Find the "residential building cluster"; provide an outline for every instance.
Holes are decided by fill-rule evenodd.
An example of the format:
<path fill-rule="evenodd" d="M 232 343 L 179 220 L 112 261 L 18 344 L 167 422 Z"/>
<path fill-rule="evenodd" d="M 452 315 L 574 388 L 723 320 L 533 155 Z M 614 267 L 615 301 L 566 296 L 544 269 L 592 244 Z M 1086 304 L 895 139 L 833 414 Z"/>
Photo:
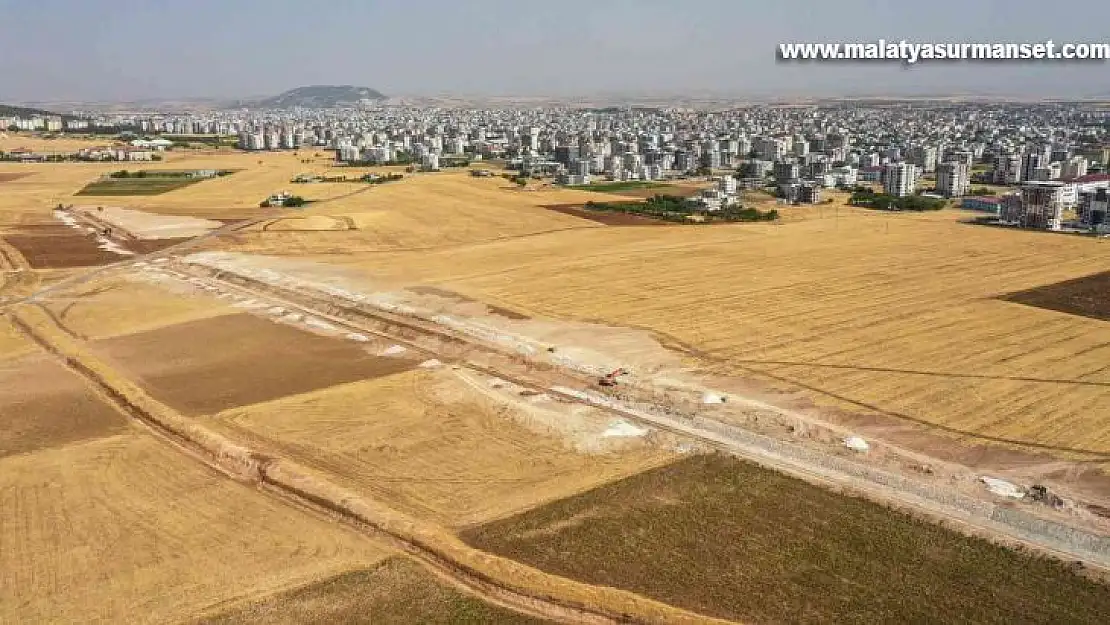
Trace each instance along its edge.
<path fill-rule="evenodd" d="M 771 189 L 787 203 L 821 202 L 822 189 L 870 184 L 895 197 L 927 192 L 944 198 L 963 198 L 979 185 L 1002 185 L 1010 188 L 1011 196 L 968 200 L 980 208 L 996 207 L 1001 221 L 1029 227 L 1065 228 L 1070 220 L 1087 227 L 1102 226 L 1106 167 L 1110 152 L 1110 118 L 1105 110 L 1074 104 L 1028 104 L 927 102 L 876 106 L 846 103 L 805 106 L 753 106 L 714 111 L 683 108 L 618 107 L 601 109 L 508 107 L 492 109 L 386 106 L 324 109 L 230 110 L 176 115 L 155 113 L 95 115 L 83 121 L 91 128 L 127 129 L 143 135 L 204 134 L 231 137 L 241 150 L 329 149 L 341 162 L 382 164 L 401 163 L 432 170 L 462 162 L 495 159 L 527 176 L 553 176 L 558 184 L 581 185 L 605 180 L 643 181 L 712 176 L 729 178 L 702 196 L 711 206 L 726 206 L 743 189 Z"/>

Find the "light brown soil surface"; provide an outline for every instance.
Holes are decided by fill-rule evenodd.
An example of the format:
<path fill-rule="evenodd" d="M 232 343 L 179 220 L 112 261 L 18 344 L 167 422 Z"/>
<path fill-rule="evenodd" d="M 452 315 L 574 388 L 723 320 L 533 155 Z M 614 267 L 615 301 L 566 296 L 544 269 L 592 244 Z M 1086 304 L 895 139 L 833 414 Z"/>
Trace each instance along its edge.
<path fill-rule="evenodd" d="M 1006 295 L 1000 299 L 1037 307 L 1106 321 L 1110 321 L 1110 271 L 1057 283 Z"/>
<path fill-rule="evenodd" d="M 592 211 L 587 209 L 582 205 L 564 204 L 566 205 L 548 205 L 543 207 L 550 210 L 564 214 L 586 219 L 610 226 L 658 226 L 673 225 L 668 222 L 631 214 L 606 211 Z"/>
<path fill-rule="evenodd" d="M 1022 554 L 921 521 L 861 499 L 848 497 L 721 455 L 693 457 L 464 533 L 464 538 L 474 546 L 525 562 L 548 572 L 597 584 L 624 588 L 701 613 L 753 623 L 888 623 L 963 622 L 1008 624 L 1018 622 L 1103 623 L 1110 610 L 1110 587 L 1080 576 L 1057 561 Z"/>
<path fill-rule="evenodd" d="M 355 569 L 369 568 L 389 555 L 389 550 L 348 528 L 314 516 L 210 470 L 176 449 L 145 434 L 132 433 L 0 460 L 0 623 L 179 623 L 207 613 L 219 605 L 243 603 Z"/>
<path fill-rule="evenodd" d="M 126 257 L 111 252 L 99 249 L 93 237 L 80 233 L 65 225 L 41 225 L 37 226 L 23 226 L 3 235 L 4 239 L 19 251 L 33 269 L 80 267 L 107 264 L 121 260 Z"/>
<path fill-rule="evenodd" d="M 464 295 L 451 291 L 432 286 L 418 286 L 407 289 L 422 295 L 430 295 L 446 299 L 464 303 L 478 303 L 477 301 Z M 514 320 L 525 320 L 530 318 L 526 315 L 500 306 L 485 304 L 486 312 Z"/>
<path fill-rule="evenodd" d="M 0 173 L 0 183 L 8 182 L 17 180 L 31 176 L 34 173 Z"/>
<path fill-rule="evenodd" d="M 87 439 L 107 436 L 125 431 L 127 427 L 127 418 L 91 391 L 78 376 L 65 369 L 45 354 L 36 353 L 21 358 L 0 360 L 0 457 L 55 447 Z"/>
<path fill-rule="evenodd" d="M 137 333 L 184 322 L 224 315 L 238 311 L 212 298 L 186 294 L 177 294 L 159 286 L 121 278 L 99 279 L 68 291 L 56 301 L 48 304 L 48 308 L 63 327 L 80 337 L 97 339 Z"/>
<path fill-rule="evenodd" d="M 351 381 L 380 377 L 410 368 L 416 363 L 398 358 L 384 358 L 368 354 L 352 343 L 313 334 L 246 314 L 236 314 L 187 322 L 136 334 L 97 341 L 96 347 L 142 383 L 154 397 L 185 413 L 204 414 Z"/>
<path fill-rule="evenodd" d="M 435 370 L 420 369 L 374 380 L 352 383 L 223 412 L 207 425 L 262 452 L 289 458 L 329 475 L 342 485 L 416 516 L 452 527 L 487 521 L 635 473 L 673 458 L 674 454 L 637 439 L 617 450 L 591 455 L 576 452 L 560 435 L 524 426 L 525 417 L 513 418 L 512 409 L 469 387 L 447 369 Z"/>
<path fill-rule="evenodd" d="M 547 621 L 521 615 L 483 602 L 443 584 L 414 562 L 406 558 L 395 557 L 374 568 L 349 572 L 312 585 L 279 594 L 253 604 L 233 609 L 219 615 L 198 621 L 195 625 L 294 625 L 406 625 L 418 623 L 425 625 L 451 625 L 459 623 L 539 624 Z"/>

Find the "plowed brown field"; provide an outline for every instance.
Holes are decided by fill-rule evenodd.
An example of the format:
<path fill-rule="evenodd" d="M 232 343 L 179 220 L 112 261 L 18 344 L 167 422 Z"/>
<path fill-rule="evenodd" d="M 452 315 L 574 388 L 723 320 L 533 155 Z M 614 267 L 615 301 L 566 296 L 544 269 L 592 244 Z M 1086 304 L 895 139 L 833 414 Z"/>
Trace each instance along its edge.
<path fill-rule="evenodd" d="M 235 314 L 187 322 L 140 333 L 97 341 L 97 348 L 142 382 L 155 397 L 177 409 L 190 414 L 207 414 L 233 407 L 265 401 L 341 383 L 383 376 L 410 368 L 416 363 L 400 358 L 386 358 L 370 355 L 350 342 L 318 336 L 286 325 L 271 322 L 248 314 Z"/>

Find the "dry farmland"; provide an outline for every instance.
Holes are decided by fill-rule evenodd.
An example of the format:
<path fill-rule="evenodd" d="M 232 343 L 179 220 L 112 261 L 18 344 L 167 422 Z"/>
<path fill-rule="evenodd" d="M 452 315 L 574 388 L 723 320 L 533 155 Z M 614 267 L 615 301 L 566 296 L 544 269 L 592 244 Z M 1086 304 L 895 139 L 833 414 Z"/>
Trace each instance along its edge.
<path fill-rule="evenodd" d="M 0 322 L 0 510 L 0 622 L 501 622 L 532 622 L 464 593 L 372 538 L 310 509 L 335 493 L 399 540 L 464 536 L 471 543 L 560 575 L 623 588 L 700 612 L 756 622 L 905 622 L 943 620 L 1098 622 L 1110 607 L 1110 592 L 1059 566 L 718 456 L 686 456 L 695 446 L 661 430 L 642 430 L 619 415 L 573 401 L 550 386 L 596 382 L 426 332 L 431 321 L 383 313 L 373 306 L 411 305 L 503 346 L 525 335 L 547 359 L 630 367 L 632 380 L 695 385 L 771 401 L 877 440 L 876 453 L 859 461 L 908 470 L 885 441 L 938 457 L 1020 469 L 1106 504 L 1105 480 L 1060 457 L 1110 459 L 1110 327 L 1099 315 L 1103 282 L 1058 283 L 1110 270 L 1105 241 L 963 225 L 960 213 L 886 214 L 842 206 L 845 194 L 831 194 L 833 205 L 783 208 L 779 223 L 638 227 L 568 208 L 615 196 L 550 186 L 525 191 L 498 177 L 476 178 L 463 171 L 411 175 L 390 184 L 289 183 L 298 173 L 361 175 L 310 154 L 173 151 L 152 168 L 239 170 L 165 193 L 92 202 L 73 194 L 121 164 L 0 164 L 1 307 L 64 275 L 75 281 L 38 297 L 47 317 L 28 304 L 15 309 L 70 368 Z M 50 213 L 57 204 L 83 205 L 121 230 L 175 237 L 136 243 L 134 261 L 91 275 L 119 257 Z M 182 249 L 143 253 L 242 218 L 242 229 L 197 241 L 197 249 L 275 255 L 282 259 L 212 255 L 282 287 L 263 288 L 181 260 Z M 359 290 L 360 308 L 315 310 L 324 295 L 293 292 L 312 281 L 338 300 Z M 304 209 L 259 209 L 261 199 L 284 189 L 312 200 Z M 732 401 L 703 413 L 753 424 L 763 414 Z M 204 441 L 188 453 L 149 434 L 140 423 Z M 1025 446 L 1019 461 L 970 449 L 987 442 Z M 571 597 L 606 597 L 610 590 L 558 582 Z M 811 450 L 827 450 L 830 429 L 796 441 Z M 203 457 L 258 485 L 249 487 L 205 467 Z M 544 587 L 536 570 L 504 568 L 532 587 Z M 130 402 L 131 422 L 103 398 Z M 466 550 L 471 565 L 495 560 Z M 983 491 L 971 478 L 954 489 Z M 754 194 L 764 211 L 774 200 Z"/>
<path fill-rule="evenodd" d="M 68 371 L 43 353 L 35 352 L 25 356 L 0 360 L 0 440 L 0 458 L 60 446 L 90 438 L 103 437 L 126 430 L 126 418 L 91 391 L 82 379 Z"/>
<path fill-rule="evenodd" d="M 392 558 L 373 568 L 346 573 L 309 586 L 290 591 L 199 621 L 195 625 L 270 625 L 283 624 L 322 625 L 389 624 L 404 625 L 419 623 L 427 625 L 466 623 L 496 623 L 510 625 L 538 624 L 548 622 L 515 613 L 483 602 L 444 585 L 414 563 L 404 558 Z"/>
<path fill-rule="evenodd" d="M 891 215 L 841 208 L 838 213 L 786 225 L 746 225 L 705 228 L 600 228 L 470 246 L 445 252 L 402 253 L 350 259 L 383 280 L 436 282 L 476 298 L 500 302 L 526 314 L 645 328 L 688 346 L 707 370 L 719 376 L 761 380 L 767 388 L 803 392 L 835 418 L 837 409 L 886 421 L 940 425 L 952 434 L 990 437 L 1057 448 L 1110 453 L 1110 349 L 1103 321 L 998 300 L 1007 293 L 1081 276 L 1110 266 L 1104 241 L 985 228 L 958 223 L 956 214 Z"/>
<path fill-rule="evenodd" d="M 488 520 L 654 466 L 671 457 L 666 452 L 641 445 L 622 451 L 593 456 L 576 453 L 558 437 L 529 430 L 506 415 L 508 408 L 470 390 L 448 370 L 418 370 L 326 389 L 221 413 L 212 426 L 237 438 L 327 472 L 357 491 L 366 492 L 413 514 L 455 526 Z"/>
<path fill-rule="evenodd" d="M 70 332 L 84 338 L 100 339 L 152 330 L 166 326 L 228 314 L 238 311 L 211 299 L 185 294 L 175 294 L 162 287 L 126 279 L 111 278 L 83 285 L 68 292 L 66 297 L 47 305 L 57 320 Z"/>
<path fill-rule="evenodd" d="M 474 546 L 518 559 L 555 574 L 628 589 L 706 614 L 753 623 L 973 622 L 978 623 L 1044 622 L 1101 623 L 1110 609 L 1110 588 L 1075 574 L 1064 564 L 1018 553 L 923 522 L 863 500 L 853 499 L 723 456 L 696 456 L 463 533 Z"/>
<path fill-rule="evenodd" d="M 0 622 L 177 622 L 221 604 L 254 600 L 268 594 L 373 564 L 387 556 L 388 551 L 352 531 L 309 516 L 209 470 L 168 445 L 141 434 L 127 434 L 0 460 L 0 536 Z"/>
<path fill-rule="evenodd" d="M 391 250 L 452 248 L 476 242 L 532 236 L 548 232 L 596 227 L 594 222 L 548 210 L 543 206 L 584 202 L 588 200 L 613 197 L 584 191 L 553 189 L 523 191 L 499 178 L 472 178 L 463 171 L 421 175 L 384 185 L 367 185 L 364 192 L 330 201 L 318 207 L 310 206 L 309 212 L 349 219 L 355 229 L 348 232 L 279 232 L 251 233 L 234 250 L 286 255 L 329 254 L 340 250 L 374 252 Z M 312 188 L 320 185 L 297 185 Z"/>
<path fill-rule="evenodd" d="M 401 358 L 386 358 L 370 355 L 350 343 L 315 335 L 284 324 L 273 323 L 248 314 L 234 314 L 185 322 L 139 333 L 96 341 L 95 347 L 148 387 L 152 395 L 174 408 L 189 414 L 204 414 L 351 381 L 388 375 L 410 368 L 417 363 Z"/>

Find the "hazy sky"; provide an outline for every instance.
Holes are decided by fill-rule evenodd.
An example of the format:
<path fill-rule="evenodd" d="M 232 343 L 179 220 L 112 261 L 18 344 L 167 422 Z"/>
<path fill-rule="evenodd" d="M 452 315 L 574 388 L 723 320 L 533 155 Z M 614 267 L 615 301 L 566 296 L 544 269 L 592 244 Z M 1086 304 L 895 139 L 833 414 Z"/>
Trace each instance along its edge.
<path fill-rule="evenodd" d="M 309 84 L 353 84 L 376 88 L 390 95 L 459 94 L 514 95 L 580 95 L 621 92 L 667 95 L 689 91 L 744 95 L 845 95 L 937 93 L 1073 96 L 1110 93 L 1110 63 L 943 63 L 905 68 L 896 63 L 804 64 L 776 62 L 777 43 L 786 41 L 889 40 L 1110 42 L 1110 1 L 1092 0 L 1046 3 L 1042 0 L 804 0 L 418 0 L 319 0 L 315 3 L 286 0 L 0 0 L 0 102 L 268 95 Z"/>

